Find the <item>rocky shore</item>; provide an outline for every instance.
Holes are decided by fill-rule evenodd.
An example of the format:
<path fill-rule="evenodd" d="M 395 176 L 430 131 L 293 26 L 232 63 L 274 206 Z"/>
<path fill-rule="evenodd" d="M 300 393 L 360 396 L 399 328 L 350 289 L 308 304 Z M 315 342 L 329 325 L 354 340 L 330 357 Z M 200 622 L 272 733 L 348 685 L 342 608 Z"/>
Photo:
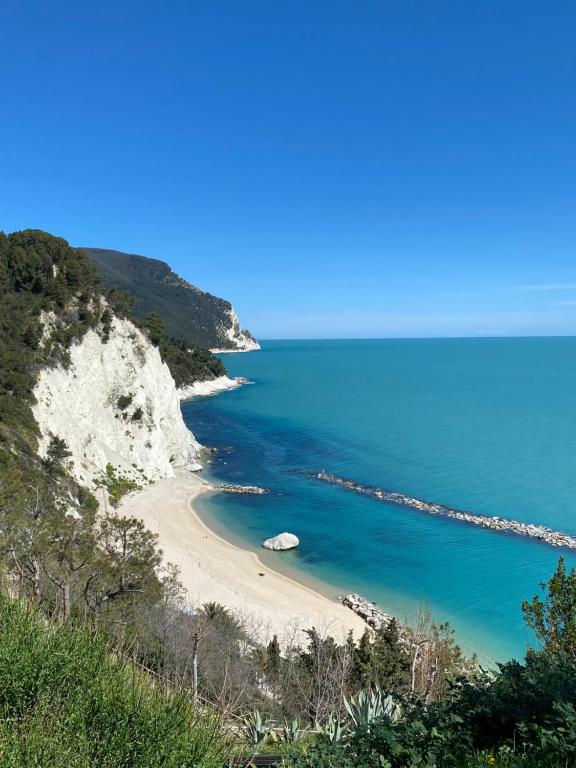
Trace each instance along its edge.
<path fill-rule="evenodd" d="M 375 630 L 388 625 L 394 617 L 386 613 L 377 607 L 375 603 L 369 601 L 356 593 L 352 593 L 340 598 L 340 602 L 351 610 L 371 627 Z"/>
<path fill-rule="evenodd" d="M 178 389 L 178 394 L 181 401 L 189 400 L 198 397 L 203 397 L 210 396 L 251 383 L 249 380 L 243 377 L 237 377 L 231 378 L 225 375 L 213 379 L 204 381 L 198 381 Z"/>
<path fill-rule="evenodd" d="M 470 513 L 450 508 L 444 505 L 418 499 L 399 493 L 363 485 L 352 480 L 347 480 L 323 471 L 318 473 L 306 473 L 310 476 L 318 480 L 345 488 L 374 498 L 381 501 L 411 508 L 424 513 L 453 519 L 499 532 L 528 537 L 541 541 L 551 546 L 572 549 L 576 549 L 576 536 L 548 528 L 544 526 L 525 523 L 496 516 L 489 516 Z"/>
<path fill-rule="evenodd" d="M 349 609 L 370 627 L 375 630 L 386 627 L 394 620 L 396 625 L 400 642 L 407 646 L 411 644 L 410 634 L 406 627 L 393 616 L 383 611 L 373 602 L 368 601 L 367 599 L 356 593 L 352 593 L 338 599 L 341 604 Z"/>

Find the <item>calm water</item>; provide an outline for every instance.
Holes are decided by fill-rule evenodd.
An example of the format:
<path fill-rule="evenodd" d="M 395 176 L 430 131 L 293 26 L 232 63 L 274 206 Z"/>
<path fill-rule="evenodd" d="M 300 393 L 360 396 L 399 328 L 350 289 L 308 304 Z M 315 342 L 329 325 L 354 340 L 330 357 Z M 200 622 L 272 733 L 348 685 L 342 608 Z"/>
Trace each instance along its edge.
<path fill-rule="evenodd" d="M 355 590 L 407 620 L 414 619 L 419 605 L 427 605 L 438 620 L 450 620 L 464 649 L 482 650 L 486 659 L 520 656 L 532 635 L 524 629 L 520 606 L 552 572 L 561 551 L 534 541 L 492 532 L 389 505 L 295 474 L 302 470 L 325 470 L 348 478 L 470 511 L 538 523 L 576 534 L 576 338 L 550 339 L 295 341 L 265 342 L 261 352 L 224 357 L 231 374 L 247 376 L 255 385 L 183 405 L 186 423 L 203 443 L 221 449 L 209 471 L 222 480 L 262 485 L 272 491 L 266 496 L 213 496 L 203 502 L 211 517 L 248 545 L 256 548 L 264 538 L 287 529 L 301 537 L 299 550 L 272 555 L 284 565 L 323 580 L 334 593 Z M 568 565 L 576 565 L 576 553 L 565 552 Z"/>

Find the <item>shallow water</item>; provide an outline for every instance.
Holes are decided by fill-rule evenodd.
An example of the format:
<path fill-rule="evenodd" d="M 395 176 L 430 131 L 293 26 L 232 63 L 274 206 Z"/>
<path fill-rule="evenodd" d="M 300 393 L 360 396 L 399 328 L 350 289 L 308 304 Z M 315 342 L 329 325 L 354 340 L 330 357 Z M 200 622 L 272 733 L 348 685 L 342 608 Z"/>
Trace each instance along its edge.
<path fill-rule="evenodd" d="M 532 635 L 524 628 L 520 606 L 552 572 L 561 553 L 570 565 L 576 565 L 576 554 L 530 540 L 478 528 L 388 504 L 316 481 L 299 473 L 324 470 L 346 478 L 471 512 L 542 524 L 576 535 L 576 338 L 546 339 L 294 341 L 264 342 L 262 352 L 224 356 L 232 375 L 248 376 L 256 385 L 183 404 L 185 420 L 201 442 L 220 448 L 209 472 L 222 480 L 266 486 L 272 492 L 264 496 L 215 495 L 203 501 L 204 510 L 249 546 L 257 547 L 264 538 L 287 529 L 301 537 L 299 550 L 274 555 L 280 564 L 324 581 L 335 594 L 354 589 L 404 619 L 413 620 L 420 604 L 428 606 L 438 620 L 450 620 L 464 649 L 480 651 L 485 659 L 521 656 Z"/>

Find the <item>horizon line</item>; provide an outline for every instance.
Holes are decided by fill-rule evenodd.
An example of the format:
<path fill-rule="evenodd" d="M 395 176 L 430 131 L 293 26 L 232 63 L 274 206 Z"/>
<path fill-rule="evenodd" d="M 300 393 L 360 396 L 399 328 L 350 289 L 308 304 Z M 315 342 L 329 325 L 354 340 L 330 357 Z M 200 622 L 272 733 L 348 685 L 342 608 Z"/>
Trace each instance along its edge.
<path fill-rule="evenodd" d="M 283 341 L 407 341 L 412 340 L 416 341 L 421 340 L 431 341 L 436 340 L 500 340 L 523 339 L 547 339 L 576 338 L 576 333 L 569 334 L 529 334 L 507 335 L 439 336 L 374 336 L 342 337 L 271 337 L 267 338 L 263 337 L 254 337 L 260 342 Z"/>

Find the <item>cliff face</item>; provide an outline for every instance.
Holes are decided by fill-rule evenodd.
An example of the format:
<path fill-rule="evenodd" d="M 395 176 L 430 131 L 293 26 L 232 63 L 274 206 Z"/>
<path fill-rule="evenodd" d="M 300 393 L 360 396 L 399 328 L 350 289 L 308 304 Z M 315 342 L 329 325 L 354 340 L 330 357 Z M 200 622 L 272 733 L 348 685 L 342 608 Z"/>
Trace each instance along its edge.
<path fill-rule="evenodd" d="M 163 320 L 167 336 L 184 339 L 191 347 L 200 347 L 221 351 L 245 351 L 259 349 L 258 343 L 248 331 L 242 330 L 236 314 L 230 302 L 202 291 L 179 276 L 165 262 L 133 254 L 128 254 L 117 251 L 97 248 L 82 248 L 84 252 L 96 263 L 109 287 L 115 286 L 130 293 L 134 299 L 134 312 L 136 317 L 142 318 L 152 311 L 159 313 Z"/>
<path fill-rule="evenodd" d="M 51 434 L 65 440 L 73 456 L 72 473 L 80 483 L 88 485 L 101 474 L 109 462 L 120 473 L 140 483 L 174 475 L 174 468 L 194 462 L 199 445 L 184 424 L 174 381 L 167 366 L 162 362 L 157 348 L 129 321 L 114 318 L 108 342 L 104 343 L 98 333 L 90 329 L 81 340 L 70 348 L 70 365 L 42 369 L 34 392 L 36 400 L 33 413 L 41 431 L 40 454 L 45 454 Z"/>
<path fill-rule="evenodd" d="M 217 353 L 230 352 L 242 352 L 260 350 L 260 345 L 250 332 L 241 328 L 238 317 L 234 309 L 231 306 L 223 315 L 222 319 L 218 326 L 220 345 L 225 340 L 223 345 L 212 349 L 212 351 Z"/>

